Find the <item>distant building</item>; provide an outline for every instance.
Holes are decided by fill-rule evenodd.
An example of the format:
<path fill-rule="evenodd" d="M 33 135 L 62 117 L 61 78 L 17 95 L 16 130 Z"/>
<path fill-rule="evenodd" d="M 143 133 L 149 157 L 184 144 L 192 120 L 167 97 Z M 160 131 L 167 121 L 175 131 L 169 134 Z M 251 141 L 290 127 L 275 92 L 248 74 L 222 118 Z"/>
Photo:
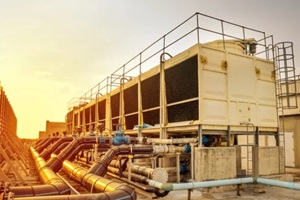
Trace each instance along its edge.
<path fill-rule="evenodd" d="M 39 135 L 40 140 L 41 138 L 56 137 L 60 137 L 64 136 L 64 132 L 66 131 L 66 123 L 64 122 L 51 122 L 47 120 L 46 123 L 46 129 L 45 131 L 41 131 L 40 130 Z"/>
<path fill-rule="evenodd" d="M 46 131 L 39 131 L 39 138 L 47 138 L 48 136 L 46 133 Z"/>

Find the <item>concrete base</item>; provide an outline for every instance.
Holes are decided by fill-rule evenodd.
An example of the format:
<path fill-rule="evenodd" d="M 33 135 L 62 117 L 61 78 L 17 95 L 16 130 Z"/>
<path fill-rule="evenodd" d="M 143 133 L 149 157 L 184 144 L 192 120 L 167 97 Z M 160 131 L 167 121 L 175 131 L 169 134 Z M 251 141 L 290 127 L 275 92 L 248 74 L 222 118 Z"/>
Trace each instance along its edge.
<path fill-rule="evenodd" d="M 234 178 L 236 177 L 236 147 L 199 147 L 195 149 L 195 180 L 198 181 L 216 180 Z"/>
<path fill-rule="evenodd" d="M 281 174 L 285 172 L 284 165 L 284 154 L 283 147 L 279 147 L 276 146 L 272 147 L 255 147 L 253 148 L 258 148 L 258 159 L 257 159 L 259 163 L 258 164 L 259 175 L 264 175 Z"/>

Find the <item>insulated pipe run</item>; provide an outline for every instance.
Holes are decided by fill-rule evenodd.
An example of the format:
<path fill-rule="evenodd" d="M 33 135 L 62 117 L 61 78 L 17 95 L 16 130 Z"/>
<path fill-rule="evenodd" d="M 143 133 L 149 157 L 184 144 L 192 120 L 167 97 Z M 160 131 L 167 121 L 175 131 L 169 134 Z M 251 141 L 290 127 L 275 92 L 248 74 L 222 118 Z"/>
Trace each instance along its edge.
<path fill-rule="evenodd" d="M 151 146 L 129 146 L 125 145 L 127 146 L 117 146 L 109 149 L 102 158 L 100 162 L 94 163 L 88 171 L 87 173 L 89 173 L 96 174 L 100 176 L 104 176 L 107 171 L 107 168 L 109 164 L 114 158 L 115 156 L 123 154 L 148 154 L 153 153 L 153 147 Z"/>
<path fill-rule="evenodd" d="M 52 153 L 57 155 L 65 148 L 67 147 L 65 146 L 68 146 L 70 142 L 64 142 L 66 143 L 62 143 L 59 147 L 55 149 Z M 47 160 L 51 157 L 48 158 L 44 160 Z"/>
<path fill-rule="evenodd" d="M 151 180 L 149 183 L 150 186 L 166 191 L 183 190 L 187 190 L 201 188 L 214 187 L 230 185 L 246 184 L 251 183 L 257 183 L 275 186 L 280 187 L 297 190 L 300 190 L 300 184 L 298 183 L 291 182 L 287 182 L 276 180 L 261 178 L 250 177 L 246 178 L 232 179 L 223 180 L 209 181 L 199 182 L 181 183 L 177 184 L 167 183 L 162 183 L 157 181 Z"/>
<path fill-rule="evenodd" d="M 73 148 L 73 152 L 64 160 L 68 160 L 73 161 L 78 154 L 78 153 L 84 149 L 92 149 L 94 145 L 94 144 L 89 143 L 87 144 L 81 144 L 74 149 Z M 98 146 L 98 151 L 105 152 L 111 147 L 108 146 Z"/>
<path fill-rule="evenodd" d="M 98 176 L 94 174 L 90 174 L 87 170 L 70 162 L 71 161 L 64 161 L 63 166 L 63 170 L 74 180 L 80 183 L 88 190 L 92 193 L 106 192 L 107 199 L 121 199 L 130 200 L 128 199 L 135 200 L 136 198 L 136 194 L 134 190 L 130 187 L 126 185 L 114 182 L 110 180 L 103 177 Z M 123 194 L 125 190 L 127 194 Z"/>
<path fill-rule="evenodd" d="M 129 174 L 130 173 L 126 171 L 125 171 L 120 174 L 120 173 L 119 169 L 112 167 L 109 166 L 108 169 L 108 171 L 116 175 L 120 175 L 118 176 L 122 175 L 123 177 L 127 178 L 127 181 L 130 174 L 131 178 L 132 176 L 132 180 L 129 180 L 130 182 L 135 181 L 133 182 L 138 182 L 146 184 L 148 184 L 151 179 L 148 178 L 144 176 L 133 173 Z"/>
<path fill-rule="evenodd" d="M 187 190 L 201 188 L 213 187 L 229 185 L 236 185 L 241 184 L 252 183 L 254 182 L 253 178 L 242 178 L 238 179 L 234 179 L 222 180 L 211 181 L 197 182 L 181 183 L 175 184 L 169 183 L 165 183 L 165 184 L 152 180 L 149 183 L 150 186 L 166 191 L 183 190 Z"/>
<path fill-rule="evenodd" d="M 42 144 L 37 147 L 36 146 L 36 150 L 39 154 L 40 153 L 53 142 L 57 141 L 59 138 L 50 138 L 47 140 Z"/>
<path fill-rule="evenodd" d="M 183 153 L 189 153 L 190 149 L 191 148 L 187 148 L 187 146 L 182 146 L 166 145 L 152 145 L 153 147 L 153 153 L 174 153 L 178 152 Z"/>
<path fill-rule="evenodd" d="M 17 198 L 15 198 L 11 199 L 20 200 L 68 200 L 136 200 L 136 196 L 133 196 L 135 193 L 133 189 L 129 190 L 130 187 L 126 186 L 120 186 L 120 187 L 115 190 L 115 191 L 104 193 L 87 194 L 75 195 L 63 195 L 47 196 L 27 197 Z"/>
<path fill-rule="evenodd" d="M 50 156 L 52 152 L 53 152 L 63 144 L 66 143 L 70 142 L 74 139 L 71 137 L 64 137 L 59 139 L 53 144 L 53 145 L 43 151 L 40 155 L 40 157 L 44 158 L 45 160 L 49 159 Z"/>
<path fill-rule="evenodd" d="M 45 161 L 43 158 L 39 157 L 39 153 L 35 151 L 33 147 L 30 148 L 33 157 L 35 161 L 36 168 L 39 173 L 39 177 L 42 183 L 46 184 L 45 185 L 25 186 L 11 187 L 10 186 L 9 191 L 13 193 L 15 197 L 27 197 L 34 198 L 31 196 L 40 196 L 57 195 L 61 195 L 70 194 L 70 190 L 68 186 L 48 167 L 45 167 Z"/>
<path fill-rule="evenodd" d="M 57 172 L 61 167 L 64 160 L 69 159 L 75 159 L 71 157 L 75 157 L 84 147 L 84 143 L 85 144 L 92 144 L 96 143 L 96 137 L 81 137 L 79 138 L 74 138 L 74 140 L 73 141 L 69 143 L 69 145 L 60 152 L 58 156 L 52 157 L 49 160 L 46 165 L 46 166 L 51 168 L 54 172 Z M 83 146 L 80 146 L 81 144 L 83 144 Z M 80 147 L 78 149 L 78 145 Z M 74 149 L 75 147 L 75 151 Z"/>
<path fill-rule="evenodd" d="M 161 153 L 166 153 L 185 152 L 187 148 L 183 147 L 181 147 L 162 145 L 157 145 L 151 146 L 153 145 L 135 146 L 131 146 L 125 145 L 127 146 L 117 146 L 109 149 L 102 158 L 100 162 L 94 163 L 89 170 L 88 173 L 96 174 L 100 176 L 104 176 L 107 170 L 107 167 L 112 160 L 113 160 L 115 156 L 125 154 L 140 154 Z"/>
<path fill-rule="evenodd" d="M 102 137 L 98 138 L 94 137 L 78 137 L 80 138 L 76 138 L 71 142 L 70 142 L 68 146 L 61 151 L 58 156 L 54 157 L 51 157 L 47 163 L 46 166 L 51 168 L 55 172 L 56 172 L 61 168 L 63 161 L 67 159 L 69 160 L 73 160 L 74 158 L 83 147 L 79 145 L 84 144 L 96 144 L 98 141 L 100 147 L 109 144 L 110 138 L 106 137 Z M 137 140 L 133 138 L 129 140 L 129 143 L 135 143 L 138 141 Z M 75 151 L 74 149 L 75 147 Z"/>
<path fill-rule="evenodd" d="M 149 168 L 142 166 L 136 165 L 132 165 L 131 168 L 132 173 L 138 174 L 146 177 L 150 177 L 150 179 L 151 179 L 165 183 L 168 181 L 168 171 L 163 168 L 154 168 L 156 169 Z M 120 173 L 120 168 L 119 161 L 117 160 L 112 160 L 109 165 L 110 166 L 118 169 Z M 128 171 L 127 169 L 126 171 Z"/>
<path fill-rule="evenodd" d="M 111 172 L 107 172 L 108 175 L 115 178 L 123 181 L 129 184 L 134 186 L 135 187 L 148 192 L 153 192 L 155 188 L 151 187 L 151 186 L 138 183 L 131 181 L 128 180 L 128 178 L 124 178 L 119 176 L 119 174 L 116 174 Z M 109 169 L 108 171 L 110 171 Z"/>
<path fill-rule="evenodd" d="M 37 141 L 36 142 L 33 146 L 35 148 L 36 148 L 41 145 L 45 142 L 51 138 L 43 138 L 45 139 L 40 139 Z"/>
<path fill-rule="evenodd" d="M 255 182 L 268 185 L 276 186 L 290 189 L 299 190 L 300 190 L 300 185 L 299 183 L 289 182 L 282 181 L 269 179 L 261 178 L 254 178 L 254 182 Z"/>
<path fill-rule="evenodd" d="M 196 143 L 198 142 L 198 138 L 177 138 L 167 139 L 151 138 L 146 138 L 146 143 L 151 144 L 153 143 L 158 144 L 183 144 Z"/>

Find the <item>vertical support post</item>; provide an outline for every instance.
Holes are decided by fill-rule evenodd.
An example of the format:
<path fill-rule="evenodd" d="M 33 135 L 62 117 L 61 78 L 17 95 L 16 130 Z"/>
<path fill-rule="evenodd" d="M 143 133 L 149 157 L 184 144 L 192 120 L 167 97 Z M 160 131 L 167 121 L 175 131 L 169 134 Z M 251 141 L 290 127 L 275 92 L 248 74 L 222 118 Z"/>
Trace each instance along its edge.
<path fill-rule="evenodd" d="M 111 131 L 109 130 L 112 130 L 112 124 L 111 115 L 112 117 L 111 110 L 111 97 L 109 93 L 106 98 L 105 105 L 106 109 L 105 110 L 105 125 L 104 129 L 105 131 L 107 130 Z"/>
<path fill-rule="evenodd" d="M 198 128 L 198 147 L 201 147 L 202 145 L 202 125 L 199 125 Z"/>
<path fill-rule="evenodd" d="M 81 121 L 79 121 L 80 126 L 80 130 L 81 130 L 79 134 L 80 137 L 83 132 L 83 136 L 85 132 L 86 131 L 85 122 L 85 110 L 83 106 L 82 108 L 79 109 L 81 109 L 80 114 Z M 82 112 L 82 117 L 81 115 Z"/>
<path fill-rule="evenodd" d="M 252 157 L 253 163 L 252 161 L 253 175 L 254 177 L 258 177 L 259 175 L 259 128 L 257 127 L 255 127 L 254 144 L 252 148 L 253 148 L 252 152 L 253 152 Z"/>
<path fill-rule="evenodd" d="M 191 200 L 191 191 L 193 190 L 189 189 L 188 190 L 188 195 L 187 199 L 190 200 Z"/>
<path fill-rule="evenodd" d="M 142 58 L 142 53 L 139 54 L 140 61 L 139 68 L 138 85 L 138 137 L 142 137 L 141 132 L 141 128 L 143 124 L 143 120 L 142 105 L 142 100 L 141 83 L 141 76 L 142 70 L 141 72 Z"/>
<path fill-rule="evenodd" d="M 196 16 L 197 24 L 197 39 L 198 45 L 200 42 L 199 36 L 200 38 L 199 33 L 199 15 L 197 12 Z"/>
<path fill-rule="evenodd" d="M 164 76 L 164 62 L 161 57 L 160 70 L 160 138 L 162 139 L 166 139 L 165 128 L 164 130 L 165 122 L 165 104 L 164 106 L 165 98 L 165 89 L 164 85 L 165 81 Z"/>
<path fill-rule="evenodd" d="M 95 162 L 98 162 L 98 143 L 94 144 L 94 160 Z M 97 137 L 96 137 L 97 138 Z M 97 139 L 96 139 L 97 140 Z"/>
<path fill-rule="evenodd" d="M 191 149 L 191 179 L 194 180 L 195 179 L 194 175 L 195 163 L 194 154 L 195 148 L 195 144 L 194 143 L 190 143 Z"/>
<path fill-rule="evenodd" d="M 280 134 L 279 129 L 278 127 L 277 132 L 274 136 L 275 136 L 276 146 L 280 146 Z"/>
<path fill-rule="evenodd" d="M 99 92 L 99 88 L 98 89 L 98 93 L 96 94 L 95 107 L 95 130 L 96 128 L 96 127 L 99 121 L 99 97 L 100 93 Z M 99 85 L 97 86 L 99 87 Z"/>
<path fill-rule="evenodd" d="M 166 100 L 166 96 L 165 79 L 165 73 L 164 66 L 165 60 L 164 55 L 168 55 L 171 59 L 172 57 L 172 56 L 164 51 L 164 49 L 163 48 L 163 52 L 160 56 L 160 137 L 161 139 L 165 139 L 167 138 L 167 134 L 166 129 L 165 127 L 168 121 L 167 114 L 167 109 L 166 104 L 167 104 Z M 165 42 L 165 37 L 162 39 L 164 39 L 163 42 Z M 164 45 L 165 47 L 165 44 Z"/>
<path fill-rule="evenodd" d="M 227 145 L 228 147 L 232 144 L 230 144 L 231 140 L 230 142 L 231 138 L 231 130 L 230 126 L 228 126 L 227 135 Z"/>
<path fill-rule="evenodd" d="M 71 134 L 72 132 L 72 135 L 75 129 L 75 111 L 74 113 L 75 109 L 74 107 L 72 113 L 71 111 L 72 117 L 71 130 L 69 130 Z"/>
<path fill-rule="evenodd" d="M 251 147 L 253 148 L 253 159 L 252 157 L 253 161 L 253 175 L 254 177 L 258 177 L 259 175 L 259 148 L 260 147 L 256 146 Z"/>
<path fill-rule="evenodd" d="M 180 183 L 180 155 L 181 153 L 180 152 L 176 152 L 176 170 L 177 174 L 176 172 L 177 176 L 177 183 Z"/>
<path fill-rule="evenodd" d="M 259 129 L 260 128 L 256 127 L 255 132 L 255 142 L 254 140 L 255 144 L 254 142 L 255 146 L 259 146 Z"/>
<path fill-rule="evenodd" d="M 131 181 L 131 175 L 132 165 L 132 161 L 133 155 L 131 154 L 129 155 L 128 156 L 129 160 L 128 169 L 128 180 Z"/>

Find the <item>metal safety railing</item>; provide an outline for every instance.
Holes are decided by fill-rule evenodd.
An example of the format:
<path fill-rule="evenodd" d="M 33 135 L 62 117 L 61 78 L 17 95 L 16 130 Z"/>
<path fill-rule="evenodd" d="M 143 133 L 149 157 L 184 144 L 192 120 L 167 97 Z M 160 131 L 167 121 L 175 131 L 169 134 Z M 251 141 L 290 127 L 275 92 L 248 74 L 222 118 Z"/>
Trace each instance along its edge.
<path fill-rule="evenodd" d="M 183 50 L 188 48 L 195 44 L 210 42 L 216 40 L 223 41 L 223 48 L 226 49 L 226 40 L 233 40 L 244 44 L 244 54 L 254 55 L 269 60 L 270 57 L 274 58 L 273 51 L 273 40 L 272 36 L 266 36 L 265 32 L 243 26 L 197 12 L 151 44 L 116 70 L 109 76 L 78 98 L 74 98 L 68 102 L 68 107 L 69 109 L 75 106 L 93 101 L 98 93 L 105 94 L 109 93 L 114 89 L 120 86 L 120 85 L 125 77 L 127 81 L 131 77 L 135 77 L 157 65 L 160 59 L 160 55 L 168 51 L 171 55 L 175 55 Z M 255 50 L 253 47 L 254 44 Z"/>

